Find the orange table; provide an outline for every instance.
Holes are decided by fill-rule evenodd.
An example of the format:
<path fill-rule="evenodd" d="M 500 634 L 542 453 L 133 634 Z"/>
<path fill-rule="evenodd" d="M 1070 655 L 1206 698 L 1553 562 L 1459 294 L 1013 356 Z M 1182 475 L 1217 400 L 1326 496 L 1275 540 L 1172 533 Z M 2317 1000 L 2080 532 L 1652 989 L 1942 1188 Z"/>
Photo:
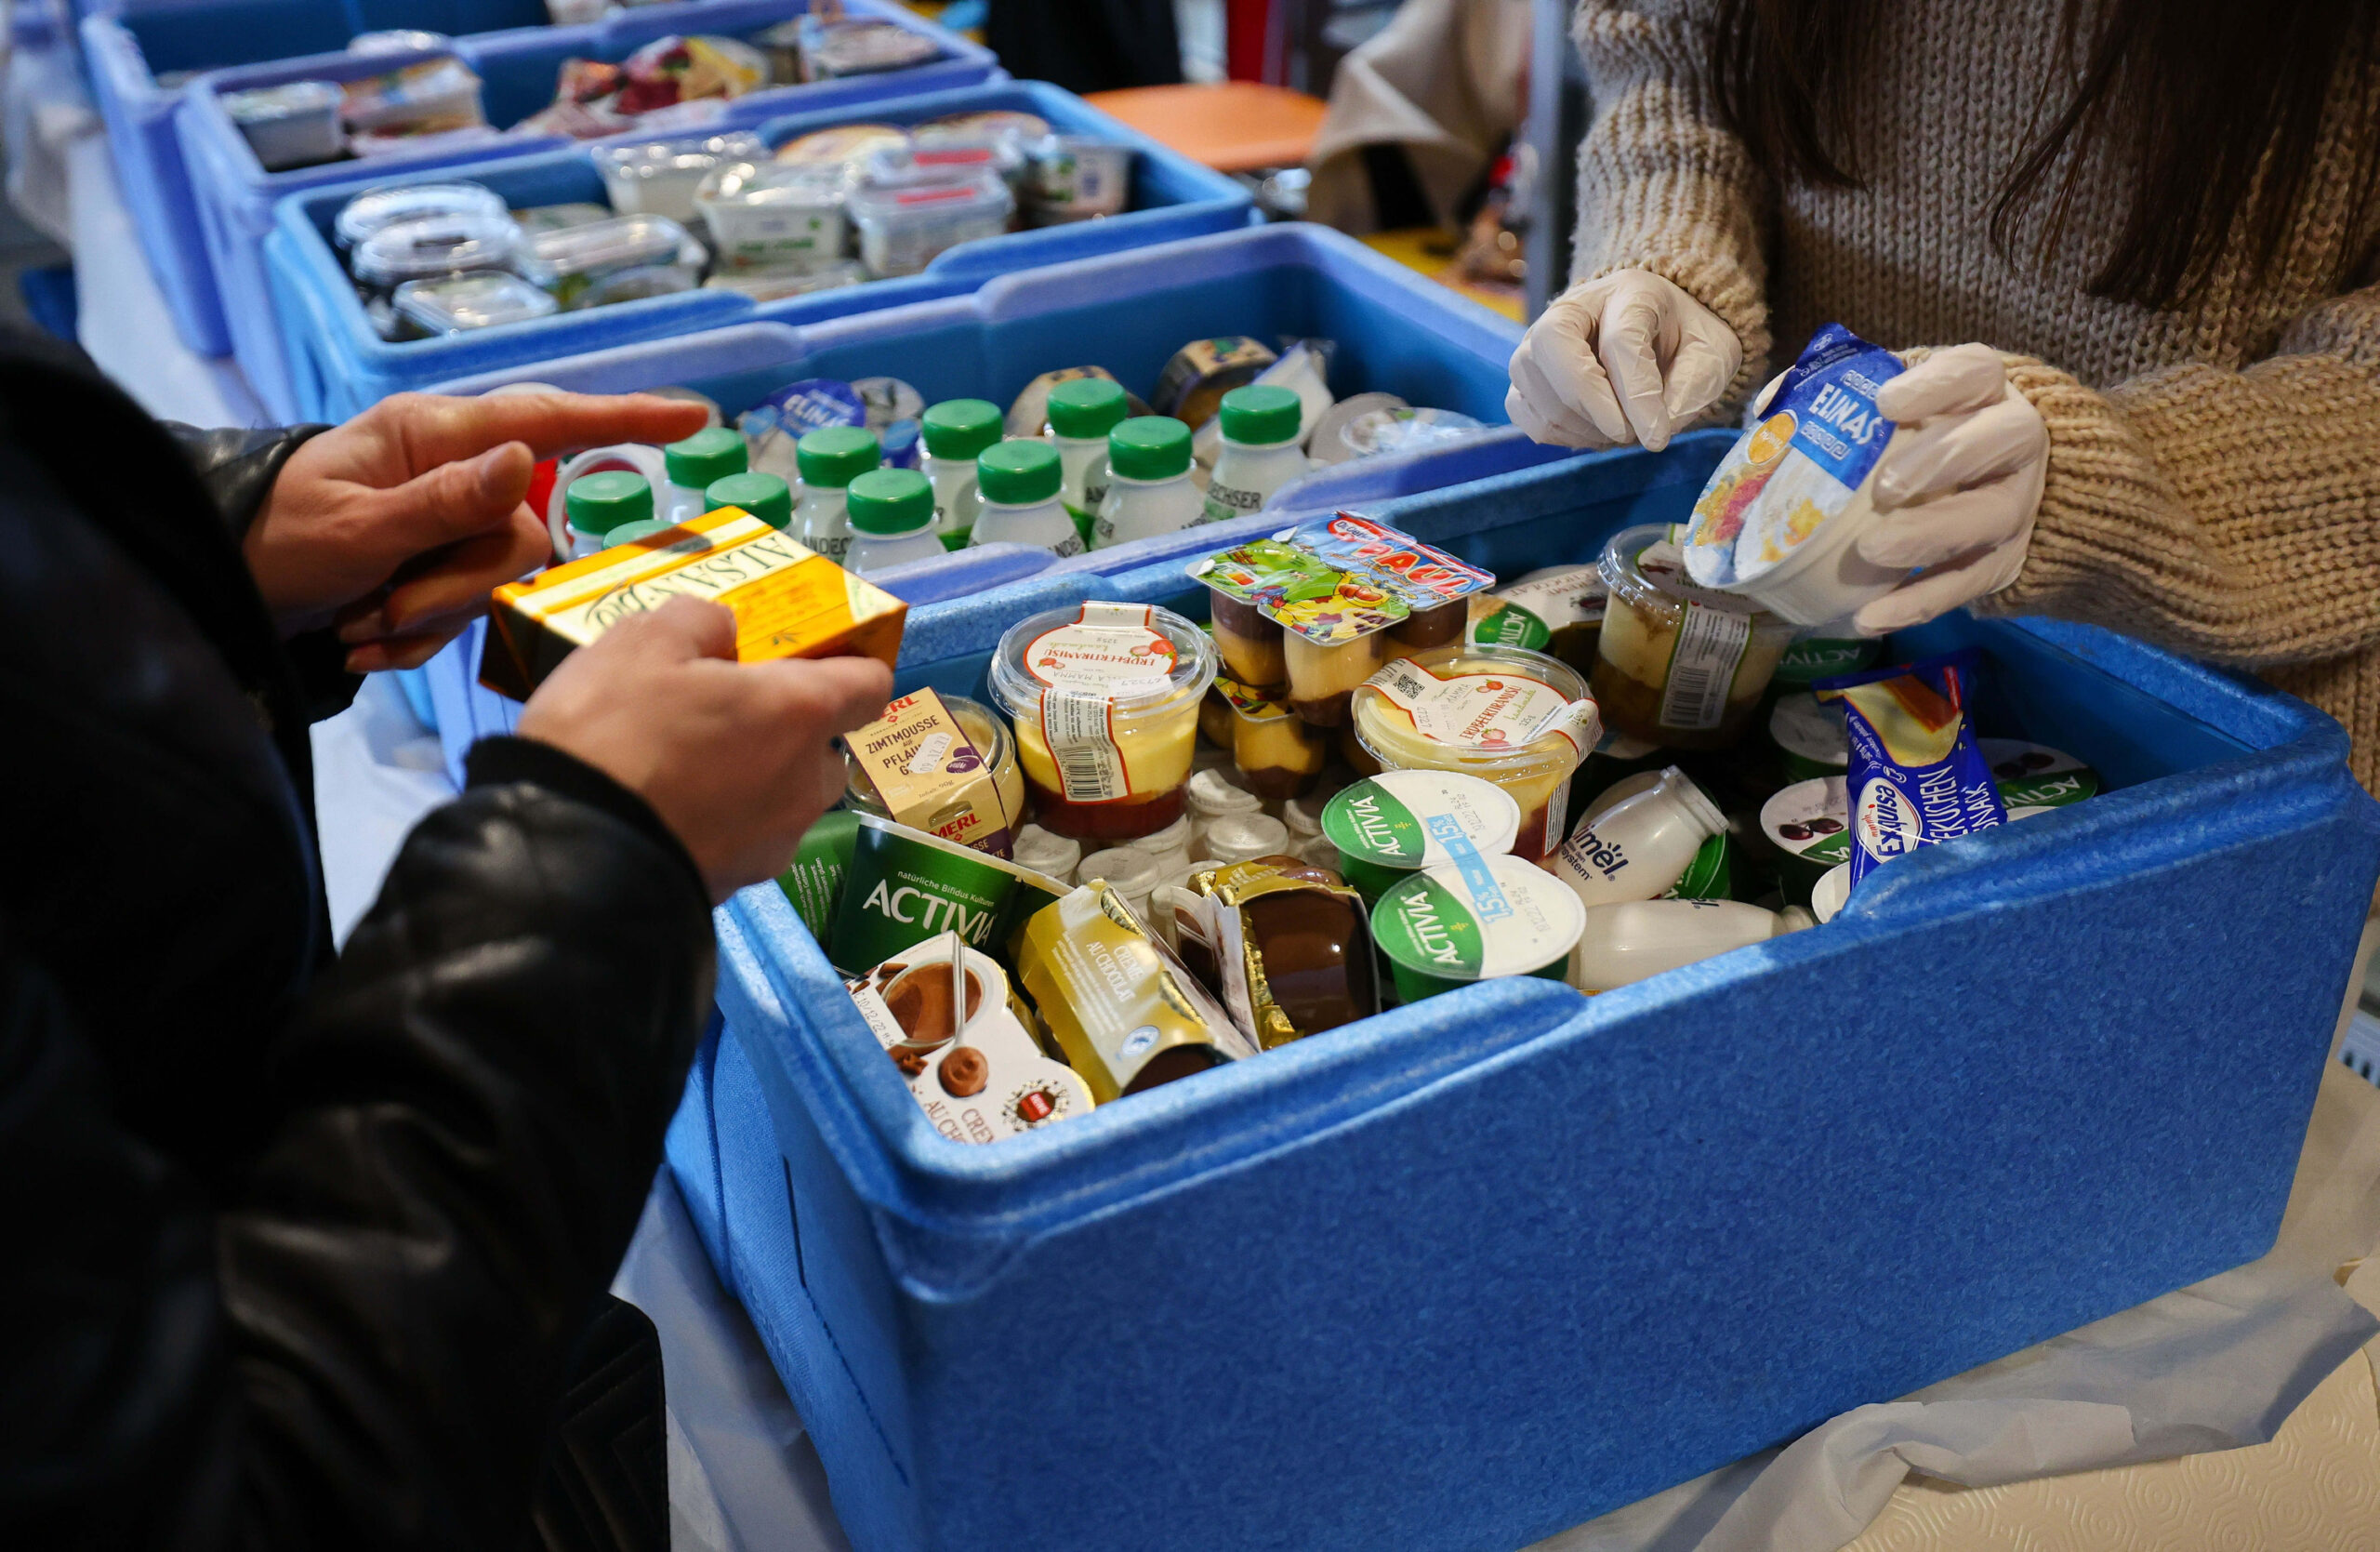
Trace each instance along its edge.
<path fill-rule="evenodd" d="M 1246 172 L 1303 164 L 1328 107 L 1322 99 L 1281 87 L 1250 82 L 1233 81 L 1214 84 L 1136 87 L 1090 94 L 1088 101 L 1167 146 L 1221 172 Z"/>

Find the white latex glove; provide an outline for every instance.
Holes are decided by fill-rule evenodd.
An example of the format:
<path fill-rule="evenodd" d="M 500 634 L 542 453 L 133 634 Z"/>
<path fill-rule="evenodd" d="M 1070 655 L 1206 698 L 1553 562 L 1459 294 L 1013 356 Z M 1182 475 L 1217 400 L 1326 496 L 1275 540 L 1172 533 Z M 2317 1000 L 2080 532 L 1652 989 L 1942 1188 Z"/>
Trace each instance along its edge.
<path fill-rule="evenodd" d="M 1885 518 L 1858 541 L 1862 557 L 1884 567 L 1930 568 L 1858 612 L 1854 621 L 1863 635 L 1878 635 L 1917 625 L 2009 585 L 2022 566 L 2043 488 L 2049 445 L 2047 428 L 2033 406 L 2010 385 L 1997 352 L 1978 343 L 1939 352 L 1883 386 L 1876 397 L 1878 411 L 1902 428 L 1878 466 L 1871 498 Z"/>
<path fill-rule="evenodd" d="M 1742 364 L 1742 346 L 1730 327 L 1680 287 L 1649 271 L 1625 270 L 1574 286 L 1554 300 L 1530 328 L 1512 359 L 1506 409 L 1509 418 L 1535 441 L 1558 445 L 1598 449 L 1636 443 L 1655 452 L 1722 395 Z"/>

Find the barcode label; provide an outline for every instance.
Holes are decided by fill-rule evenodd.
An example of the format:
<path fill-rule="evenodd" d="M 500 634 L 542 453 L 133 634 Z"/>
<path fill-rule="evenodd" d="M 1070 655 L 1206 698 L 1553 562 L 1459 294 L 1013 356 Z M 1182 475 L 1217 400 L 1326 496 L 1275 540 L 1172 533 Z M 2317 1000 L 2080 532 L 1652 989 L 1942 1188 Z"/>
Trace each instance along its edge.
<path fill-rule="evenodd" d="M 1728 693 L 1750 637 L 1751 617 L 1686 602 L 1683 608 L 1659 720 L 1661 726 L 1685 731 L 1701 731 L 1717 727 L 1723 720 Z"/>
<path fill-rule="evenodd" d="M 1063 798 L 1073 804 L 1111 802 L 1130 795 L 1130 789 L 1121 752 L 1115 743 L 1109 726 L 1109 701 L 1104 695 L 1051 688 L 1043 693 L 1041 713 L 1044 735 L 1059 774 Z"/>

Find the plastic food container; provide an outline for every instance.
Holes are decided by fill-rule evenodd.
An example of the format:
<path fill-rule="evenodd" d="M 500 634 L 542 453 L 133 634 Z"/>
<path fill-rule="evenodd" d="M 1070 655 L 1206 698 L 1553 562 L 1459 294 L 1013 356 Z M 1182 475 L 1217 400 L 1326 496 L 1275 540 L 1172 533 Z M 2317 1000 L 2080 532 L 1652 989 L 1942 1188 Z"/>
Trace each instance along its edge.
<path fill-rule="evenodd" d="M 1508 855 L 1520 829 L 1521 815 L 1515 801 L 1496 784 L 1477 776 L 1436 771 L 1385 771 L 1342 789 L 1323 806 L 1320 829 L 1335 854 L 1335 863 L 1343 877 L 1368 900 L 1375 900 L 1412 874 L 1454 860 L 1459 844 L 1481 856 Z"/>
<path fill-rule="evenodd" d="M 1613 728 L 1672 749 L 1713 749 L 1735 743 L 1752 716 L 1797 628 L 1734 595 L 1697 587 L 1688 578 L 1671 527 L 1647 524 L 1622 530 L 1609 540 L 1599 565 L 1609 594 L 1591 683 L 1604 718 Z"/>
<path fill-rule="evenodd" d="M 343 96 L 337 85 L 324 81 L 303 80 L 223 95 L 219 101 L 267 171 L 278 171 L 336 160 L 344 151 L 339 114 Z"/>
<path fill-rule="evenodd" d="M 703 138 L 600 147 L 590 153 L 595 165 L 602 176 L 613 210 L 619 213 L 654 215 L 683 222 L 694 219 L 697 192 L 708 175 L 724 164 L 766 158 L 766 144 L 747 132 Z"/>
<path fill-rule="evenodd" d="M 919 273 L 943 252 L 959 244 L 1004 234 L 1016 206 L 1005 180 L 990 171 L 981 171 L 960 181 L 898 188 L 862 187 L 848 195 L 849 216 L 859 231 L 860 258 L 872 275 L 885 277 Z"/>
<path fill-rule="evenodd" d="M 678 265 L 688 236 L 682 225 L 664 217 L 623 216 L 609 221 L 539 233 L 530 239 L 518 269 L 524 277 L 552 293 L 564 311 L 596 304 L 592 294 L 602 279 L 628 271 Z"/>
<path fill-rule="evenodd" d="M 773 158 L 779 163 L 801 166 L 860 168 L 878 152 L 900 150 L 909 144 L 909 133 L 892 125 L 840 125 L 796 138 L 778 147 Z"/>
<path fill-rule="evenodd" d="M 717 264 L 730 271 L 814 270 L 841 261 L 847 243 L 846 186 L 841 169 L 746 160 L 720 166 L 704 178 L 694 200 L 711 233 Z"/>
<path fill-rule="evenodd" d="M 1038 224 L 1054 224 L 1120 214 L 1130 203 L 1131 148 L 1076 136 L 1052 136 L 1035 144 L 1027 153 L 1026 201 Z"/>
<path fill-rule="evenodd" d="M 558 310 L 551 295 L 509 272 L 488 272 L 429 280 L 409 281 L 397 287 L 391 301 L 396 317 L 421 336 L 440 336 L 548 317 Z"/>
<path fill-rule="evenodd" d="M 384 338 L 397 338 L 401 328 L 390 304 L 395 289 L 407 282 L 433 280 L 464 273 L 513 270 L 521 259 L 522 239 L 518 228 L 505 216 L 481 213 L 431 218 L 391 224 L 365 238 L 354 250 L 352 269 L 358 290 Z"/>
<path fill-rule="evenodd" d="M 1006 630 L 995 652 L 989 673 L 994 701 L 1011 717 L 1024 775 L 1041 827 L 1078 839 L 1130 841 L 1164 829 L 1181 816 L 1197 739 L 1199 705 L 1216 670 L 1213 644 L 1195 624 L 1170 610 L 1149 605 L 1091 604 L 1038 614 Z"/>
<path fill-rule="evenodd" d="M 1555 658 L 1518 649 L 1460 644 L 1429 650 L 1390 665 L 1356 690 L 1351 704 L 1352 723 L 1359 742 L 1385 770 L 1447 770 L 1491 781 L 1514 799 L 1521 816 L 1513 853 L 1534 862 L 1560 844 L 1570 777 L 1599 733 L 1596 710 L 1578 674 Z"/>
<path fill-rule="evenodd" d="M 349 253 L 373 234 L 401 222 L 459 216 L 504 216 L 508 211 L 503 198 L 480 183 L 456 181 L 377 189 L 357 196 L 342 207 L 333 222 L 333 239 L 340 252 Z"/>
<path fill-rule="evenodd" d="M 1025 790 L 1014 743 L 1005 723 L 987 707 L 967 697 L 946 695 L 940 698 L 992 770 L 995 789 L 1005 812 L 1012 817 L 1024 813 Z M 847 783 L 844 806 L 888 819 L 892 817 L 856 761 L 846 755 Z M 1031 867 L 1021 856 L 1017 860 Z"/>
<path fill-rule="evenodd" d="M 481 77 L 458 57 L 447 57 L 403 65 L 382 74 L 346 82 L 341 89 L 343 99 L 339 112 L 349 128 L 358 132 L 385 131 L 423 134 L 484 124 Z"/>
<path fill-rule="evenodd" d="M 1492 856 L 1435 865 L 1392 887 L 1374 906 L 1371 918 L 1373 939 L 1387 961 L 1400 999 L 1408 1003 L 1492 978 L 1517 975 L 1563 980 L 1585 922 L 1585 910 L 1567 886 L 1530 863 L 1512 856 Z"/>
<path fill-rule="evenodd" d="M 704 288 L 733 291 L 759 303 L 862 284 L 869 278 L 863 264 L 847 259 L 809 271 L 761 271 L 713 274 L 704 281 Z"/>
<path fill-rule="evenodd" d="M 806 25 L 798 35 L 803 78 L 812 81 L 906 70 L 938 58 L 940 49 L 930 38 L 889 22 L 869 20 Z"/>
<path fill-rule="evenodd" d="M 453 40 L 447 33 L 414 29 L 387 29 L 358 33 L 348 43 L 346 51 L 350 54 L 371 56 L 430 51 L 447 47 Z"/>

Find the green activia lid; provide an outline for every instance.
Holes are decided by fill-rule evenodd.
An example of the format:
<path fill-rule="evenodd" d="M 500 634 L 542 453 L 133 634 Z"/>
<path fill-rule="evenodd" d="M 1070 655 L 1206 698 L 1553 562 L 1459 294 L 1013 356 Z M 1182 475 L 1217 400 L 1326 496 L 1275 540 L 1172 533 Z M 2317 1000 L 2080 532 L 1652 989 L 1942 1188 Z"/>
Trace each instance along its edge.
<path fill-rule="evenodd" d="M 566 518 L 572 526 L 588 535 L 606 535 L 623 524 L 654 518 L 654 497 L 650 484 L 640 474 L 620 470 L 586 474 L 572 482 L 565 493 Z"/>
<path fill-rule="evenodd" d="M 1403 871 L 1447 862 L 1456 855 L 1448 842 L 1459 837 L 1470 850 L 1483 856 L 1508 853 L 1516 836 L 1520 816 L 1516 802 L 1500 787 L 1482 778 L 1457 773 L 1421 771 L 1387 771 L 1342 789 L 1325 804 L 1320 822 L 1322 832 L 1348 861 Z"/>
<path fill-rule="evenodd" d="M 671 483 L 682 488 L 705 490 L 716 481 L 745 471 L 748 465 L 747 447 L 742 433 L 725 427 L 712 427 L 664 448 L 667 473 Z"/>
<path fill-rule="evenodd" d="M 826 427 L 807 432 L 797 444 L 797 464 L 803 484 L 823 487 L 845 487 L 855 478 L 877 468 L 881 462 L 880 445 L 875 433 L 861 427 Z"/>
<path fill-rule="evenodd" d="M 935 513 L 932 484 L 921 471 L 904 469 L 879 469 L 853 480 L 848 491 L 847 511 L 850 525 L 856 530 L 878 537 L 892 537 L 924 531 L 931 526 Z"/>
<path fill-rule="evenodd" d="M 1126 419 L 1108 434 L 1111 472 L 1127 479 L 1154 481 L 1186 475 L 1192 456 L 1192 435 L 1186 424 L 1173 418 L 1151 416 Z"/>
<path fill-rule="evenodd" d="M 921 419 L 922 437 L 928 456 L 948 459 L 972 459 L 1001 439 L 1004 426 L 1001 411 L 992 403 L 978 399 L 959 399 L 942 402 L 926 409 Z"/>
<path fill-rule="evenodd" d="M 788 527 L 794 508 L 790 488 L 780 475 L 760 471 L 735 473 L 713 483 L 705 489 L 705 511 L 714 511 L 723 507 L 736 507 L 778 529 Z"/>
<path fill-rule="evenodd" d="M 1373 938 L 1395 968 L 1436 982 L 1462 983 L 1505 975 L 1541 974 L 1566 962 L 1584 925 L 1584 908 L 1569 886 L 1529 862 L 1507 855 L 1434 866 L 1395 884 L 1381 897 L 1372 913 Z"/>
<path fill-rule="evenodd" d="M 1225 392 L 1221 403 L 1221 430 L 1225 440 L 1247 445 L 1268 445 L 1295 441 L 1301 431 L 1302 405 L 1298 394 L 1289 389 L 1269 385 L 1251 385 Z"/>
<path fill-rule="evenodd" d="M 1053 434 L 1072 439 L 1090 439 L 1104 436 L 1130 413 L 1125 393 L 1119 383 L 1104 378 L 1074 378 L 1058 385 L 1048 395 L 1046 416 Z"/>
<path fill-rule="evenodd" d="M 985 450 L 977 458 L 979 490 L 985 500 L 1012 506 L 1031 504 L 1056 498 L 1064 480 L 1059 454 L 1051 444 L 1035 438 L 1003 441 Z"/>

